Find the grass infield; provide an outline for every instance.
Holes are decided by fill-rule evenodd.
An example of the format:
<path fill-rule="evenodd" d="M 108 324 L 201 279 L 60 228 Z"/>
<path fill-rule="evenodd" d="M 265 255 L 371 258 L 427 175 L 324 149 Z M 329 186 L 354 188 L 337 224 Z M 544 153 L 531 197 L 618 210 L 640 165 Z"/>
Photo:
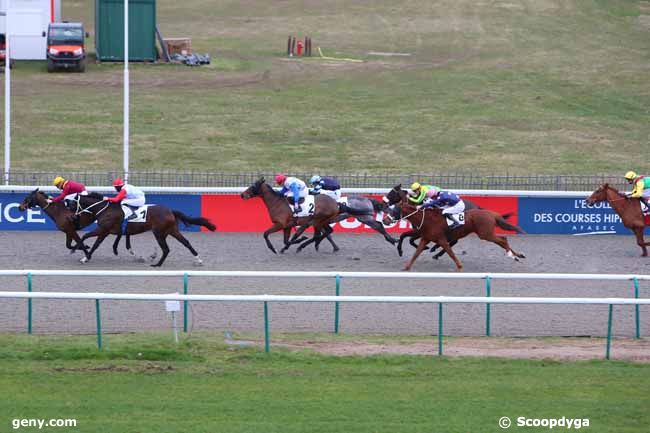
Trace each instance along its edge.
<path fill-rule="evenodd" d="M 258 346 L 226 345 L 218 334 L 192 334 L 175 347 L 169 334 L 108 335 L 102 352 L 96 349 L 94 336 L 68 337 L 0 335 L 0 431 L 10 431 L 13 418 L 75 418 L 78 427 L 64 431 L 103 432 L 280 432 L 497 432 L 500 417 L 553 418 L 589 419 L 589 432 L 645 432 L 650 422 L 649 365 L 602 361 L 570 362 L 412 356 L 336 357 L 305 351 L 289 351 L 275 347 L 269 355 Z M 548 428 L 525 428 L 527 432 L 548 431 Z M 370 341 L 386 340 L 392 337 L 374 337 Z M 339 337 L 325 337 L 326 342 Z M 24 427 L 21 431 L 38 431 Z"/>
<path fill-rule="evenodd" d="M 629 169 L 650 172 L 650 164 L 642 157 L 650 147 L 650 88 L 647 77 L 650 60 L 650 8 L 647 1 L 617 0 L 527 0 L 518 2 L 459 0 L 354 1 L 323 0 L 318 2 L 253 0 L 244 2 L 189 0 L 181 2 L 161 1 L 157 4 L 158 21 L 165 37 L 190 37 L 195 51 L 212 54 L 213 64 L 197 68 L 163 64 L 133 65 L 131 80 L 131 170 L 166 169 L 236 172 L 262 170 L 349 172 L 455 172 L 497 174 L 562 174 L 623 173 Z M 122 65 L 90 63 L 86 74 L 62 73 L 46 74 L 44 62 L 19 62 L 13 73 L 13 170 L 122 170 Z M 315 54 L 320 46 L 328 57 L 362 59 L 364 63 L 286 57 L 287 35 L 311 36 Z M 64 19 L 85 21 L 89 31 L 94 32 L 94 2 L 71 1 L 63 4 Z"/>

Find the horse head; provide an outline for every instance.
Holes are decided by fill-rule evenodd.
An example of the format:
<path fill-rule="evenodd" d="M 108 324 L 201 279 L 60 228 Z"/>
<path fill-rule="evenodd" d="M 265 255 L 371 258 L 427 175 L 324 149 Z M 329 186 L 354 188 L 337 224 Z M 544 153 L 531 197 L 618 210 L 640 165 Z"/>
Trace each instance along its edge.
<path fill-rule="evenodd" d="M 607 190 L 613 190 L 617 195 L 621 194 L 607 183 L 604 183 L 597 189 L 586 199 L 586 203 L 590 206 L 598 202 L 605 201 L 608 199 L 607 194 Z"/>
<path fill-rule="evenodd" d="M 262 196 L 262 186 L 265 182 L 265 178 L 263 176 L 256 180 L 253 184 L 240 194 L 240 197 L 245 200 L 255 197 Z"/>
<path fill-rule="evenodd" d="M 24 211 L 27 209 L 33 208 L 39 206 L 45 198 L 43 193 L 39 191 L 39 188 L 36 189 L 29 193 L 21 203 L 19 206 L 19 210 Z"/>
<path fill-rule="evenodd" d="M 384 214 L 382 220 L 382 224 L 386 225 L 390 225 L 398 221 L 401 217 L 401 207 L 396 205 L 392 205 L 384 208 Z"/>
<path fill-rule="evenodd" d="M 384 203 L 385 203 L 389 206 L 395 205 L 401 201 L 406 197 L 406 191 L 401 189 L 401 184 L 398 184 L 391 189 L 383 198 Z"/>

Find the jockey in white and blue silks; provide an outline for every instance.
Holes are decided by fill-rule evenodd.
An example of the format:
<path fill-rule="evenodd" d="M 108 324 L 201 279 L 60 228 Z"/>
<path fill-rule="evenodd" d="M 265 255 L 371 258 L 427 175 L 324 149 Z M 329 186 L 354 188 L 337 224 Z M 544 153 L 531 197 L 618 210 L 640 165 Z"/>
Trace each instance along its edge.
<path fill-rule="evenodd" d="M 300 204 L 300 199 L 308 196 L 308 189 L 305 183 L 300 179 L 293 177 L 288 177 L 282 173 L 275 176 L 276 184 L 283 188 L 279 192 L 287 197 L 292 195 L 294 200 L 294 213 L 299 213 L 301 210 Z"/>
<path fill-rule="evenodd" d="M 322 177 L 318 175 L 311 176 L 310 183 L 313 188 L 309 192 L 314 195 L 318 194 L 322 194 L 327 195 L 334 199 L 335 201 L 339 202 L 341 198 L 341 188 L 340 184 L 336 178 L 330 177 Z"/>
<path fill-rule="evenodd" d="M 458 195 L 449 191 L 439 191 L 435 189 L 427 190 L 427 198 L 422 206 L 424 208 L 431 208 L 435 207 L 443 209 L 442 214 L 452 222 L 452 225 L 448 228 L 453 229 L 461 225 L 456 216 L 457 215 L 465 211 L 465 205 Z"/>

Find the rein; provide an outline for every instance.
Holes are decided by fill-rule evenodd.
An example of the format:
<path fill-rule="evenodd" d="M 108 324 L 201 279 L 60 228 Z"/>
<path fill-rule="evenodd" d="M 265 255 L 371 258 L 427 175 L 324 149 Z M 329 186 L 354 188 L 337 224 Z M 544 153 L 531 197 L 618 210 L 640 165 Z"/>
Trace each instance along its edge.
<path fill-rule="evenodd" d="M 425 208 L 420 208 L 418 209 L 417 209 L 411 213 L 401 218 L 400 219 L 400 220 L 404 220 L 420 211 L 424 212 L 420 223 L 417 229 L 420 230 L 423 225 L 425 218 L 424 211 L 425 213 Z"/>
<path fill-rule="evenodd" d="M 93 213 L 90 209 L 102 203 L 105 203 L 105 206 L 103 208 L 96 212 L 95 216 L 96 216 L 100 215 L 103 211 L 107 209 L 110 204 L 110 202 L 102 200 L 94 203 L 88 206 L 87 207 L 77 211 L 74 216 L 84 213 L 88 213 L 92 215 Z M 78 203 L 79 207 L 80 205 L 80 200 Z"/>

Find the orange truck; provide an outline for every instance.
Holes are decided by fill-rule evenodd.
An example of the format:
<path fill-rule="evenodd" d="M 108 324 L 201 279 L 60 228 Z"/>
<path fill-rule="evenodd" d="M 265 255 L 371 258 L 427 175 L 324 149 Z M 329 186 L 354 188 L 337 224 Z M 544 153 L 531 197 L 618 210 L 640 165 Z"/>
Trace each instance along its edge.
<path fill-rule="evenodd" d="M 79 72 L 85 72 L 86 58 L 85 39 L 89 36 L 84 31 L 83 23 L 74 22 L 57 22 L 48 24 L 47 43 L 47 72 L 53 72 L 59 69 L 70 69 Z"/>

